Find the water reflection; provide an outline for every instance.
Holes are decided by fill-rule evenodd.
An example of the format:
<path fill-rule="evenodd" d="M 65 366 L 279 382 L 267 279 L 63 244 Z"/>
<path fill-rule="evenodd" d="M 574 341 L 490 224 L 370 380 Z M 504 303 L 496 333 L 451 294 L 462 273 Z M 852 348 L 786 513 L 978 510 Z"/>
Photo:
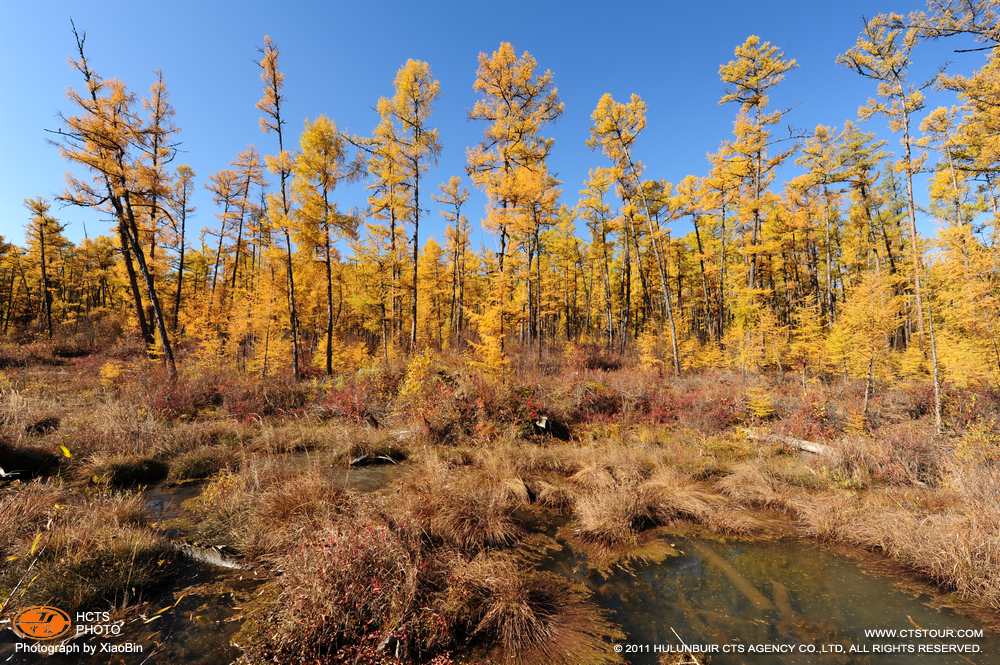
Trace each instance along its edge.
<path fill-rule="evenodd" d="M 636 564 L 628 571 L 618 568 L 605 576 L 591 568 L 567 547 L 548 563 L 553 570 L 583 580 L 594 590 L 596 600 L 611 611 L 633 644 L 678 644 L 674 631 L 688 644 L 790 644 L 843 645 L 845 653 L 819 653 L 715 654 L 711 658 L 712 665 L 759 663 L 839 665 L 869 663 L 939 665 L 1000 663 L 1000 636 L 986 630 L 981 638 L 891 640 L 865 637 L 865 628 L 980 629 L 981 625 L 951 610 L 929 606 L 927 597 L 917 597 L 898 588 L 891 579 L 865 573 L 856 562 L 809 544 L 791 541 L 735 543 L 674 540 L 681 554 L 657 564 Z M 982 649 L 979 654 L 946 653 L 846 653 L 852 643 L 870 651 L 878 644 L 976 644 Z M 632 663 L 657 663 L 660 655 L 653 651 L 628 655 Z"/>

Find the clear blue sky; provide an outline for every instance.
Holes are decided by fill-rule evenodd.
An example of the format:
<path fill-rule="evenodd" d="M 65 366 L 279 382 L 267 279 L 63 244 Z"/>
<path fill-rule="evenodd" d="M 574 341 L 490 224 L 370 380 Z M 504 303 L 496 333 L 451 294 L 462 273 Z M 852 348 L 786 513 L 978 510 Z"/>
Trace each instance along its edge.
<path fill-rule="evenodd" d="M 467 120 L 478 52 L 493 50 L 504 39 L 533 54 L 543 68 L 551 68 L 567 111 L 549 130 L 556 141 L 550 167 L 562 178 L 566 202 L 574 202 L 589 167 L 603 164 L 603 157 L 584 146 L 592 109 L 605 90 L 620 99 L 635 91 L 649 103 L 648 127 L 636 151 L 651 177 L 673 179 L 706 172 L 705 155 L 731 133 L 735 107 L 717 105 L 723 89 L 717 74 L 719 64 L 731 58 L 733 48 L 752 32 L 776 44 L 800 63 L 773 95 L 772 104 L 791 107 L 790 123 L 808 129 L 819 123 L 842 125 L 873 92 L 873 85 L 834 63 L 835 56 L 853 44 L 863 16 L 890 10 L 905 12 L 923 4 L 913 0 L 814 2 L 548 2 L 202 2 L 63 2 L 8 2 L 0 12 L 0 88 L 6 101 L 0 107 L 0 234 L 21 243 L 26 215 L 21 201 L 29 195 L 55 196 L 63 190 L 66 167 L 43 130 L 58 127 L 58 112 L 71 110 L 64 93 L 80 80 L 67 61 L 73 49 L 69 17 L 86 33 L 91 64 L 104 78 L 121 77 L 135 93 L 146 94 L 156 68 L 164 70 L 183 144 L 177 163 L 190 163 L 199 177 L 193 228 L 215 223 L 214 209 L 202 185 L 209 174 L 225 167 L 242 148 L 254 143 L 264 154 L 276 150 L 273 138 L 260 133 L 255 106 L 261 88 L 255 59 L 264 34 L 271 34 L 281 50 L 281 66 L 286 74 L 286 116 L 295 146 L 304 119 L 324 113 L 349 132 L 366 133 L 375 125 L 375 99 L 391 94 L 394 72 L 408 57 L 428 60 L 442 87 L 431 121 L 440 131 L 444 152 L 427 179 L 435 185 L 464 170 L 466 148 L 480 140 L 483 124 Z M 921 46 L 917 72 L 930 72 L 945 59 L 954 59 L 953 70 L 968 70 L 981 64 L 982 54 L 952 55 L 957 43 Z M 108 223 L 92 211 L 56 210 L 72 238 L 108 232 Z M 485 200 L 476 193 L 468 206 L 476 247 L 491 240 L 478 224 Z M 363 184 L 336 194 L 343 210 L 364 203 Z M 443 236 L 437 204 L 428 200 L 432 219 L 423 235 Z M 951 97 L 937 94 L 930 101 L 949 104 Z M 867 126 L 884 133 L 878 122 Z"/>

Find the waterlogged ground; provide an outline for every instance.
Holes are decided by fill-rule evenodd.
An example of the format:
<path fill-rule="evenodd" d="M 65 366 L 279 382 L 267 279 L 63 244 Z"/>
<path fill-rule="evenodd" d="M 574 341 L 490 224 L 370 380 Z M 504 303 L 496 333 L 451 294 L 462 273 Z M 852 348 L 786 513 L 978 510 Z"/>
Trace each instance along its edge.
<path fill-rule="evenodd" d="M 850 664 L 987 665 L 1000 661 L 1000 637 L 974 620 L 947 607 L 943 598 L 875 564 L 875 560 L 841 555 L 815 545 L 792 540 L 743 542 L 724 542 L 667 536 L 645 543 L 646 563 L 610 564 L 573 549 L 555 526 L 544 522 L 536 526 L 556 537 L 561 546 L 540 562 L 543 567 L 586 584 L 628 636 L 620 645 L 628 663 L 658 665 L 664 649 L 684 643 L 718 650 L 709 661 L 712 665 L 766 664 Z M 122 616 L 122 634 L 113 638 L 78 638 L 99 650 L 101 642 L 142 644 L 142 653 L 58 656 L 18 655 L 13 652 L 14 637 L 10 631 L 0 631 L 0 663 L 166 663 L 181 665 L 213 665 L 231 662 L 241 653 L 231 642 L 239 627 L 244 603 L 251 598 L 261 582 L 255 571 L 191 561 L 189 569 L 170 587 Z M 288 455 L 288 464 L 325 467 L 339 484 L 359 492 L 380 491 L 407 470 L 407 463 L 349 468 L 313 453 Z M 184 534 L 168 526 L 184 519 L 184 503 L 204 490 L 201 481 L 157 486 L 145 491 L 145 505 L 151 519 L 162 524 L 169 537 L 182 540 Z M 926 630 L 982 630 L 982 636 L 947 638 L 895 638 L 866 636 L 866 629 Z M 914 653 L 922 645 L 932 648 L 972 644 L 978 653 Z M 783 645 L 788 653 L 750 653 L 760 645 Z M 914 652 L 873 653 L 878 645 Z"/>
<path fill-rule="evenodd" d="M 0 630 L 0 663 L 65 665 L 81 663 L 108 665 L 117 664 L 220 665 L 234 661 L 241 652 L 231 642 L 242 620 L 242 607 L 264 580 L 252 570 L 211 565 L 192 561 L 170 590 L 166 589 L 144 603 L 112 617 L 111 623 L 120 624 L 120 634 L 112 636 L 85 635 L 66 642 L 74 652 L 60 655 L 19 654 L 15 651 L 16 637 L 10 630 Z M 405 464 L 384 464 L 352 468 L 335 464 L 322 453 L 299 453 L 285 456 L 290 466 L 320 465 L 328 468 L 332 478 L 345 488 L 360 492 L 373 492 L 384 488 L 406 468 Z M 184 502 L 198 496 L 205 487 L 202 481 L 174 484 L 160 484 L 145 491 L 145 506 L 150 519 L 164 524 L 162 531 L 180 542 L 184 534 L 173 526 L 174 521 L 185 516 Z M 109 653 L 102 650 L 102 642 L 110 645 L 139 644 L 143 650 L 132 653 Z M 84 655 L 84 642 L 90 651 Z M 202 552 L 209 552 L 208 548 L 198 548 Z"/>
<path fill-rule="evenodd" d="M 933 665 L 956 664 L 987 665 L 1000 662 L 1000 635 L 984 630 L 980 624 L 943 606 L 936 599 L 892 578 L 867 571 L 862 562 L 798 541 L 750 542 L 718 542 L 675 539 L 670 541 L 679 553 L 658 563 L 631 565 L 631 570 L 616 568 L 606 575 L 590 568 L 585 558 L 565 548 L 551 559 L 547 567 L 585 582 L 594 591 L 597 602 L 609 609 L 628 637 L 622 645 L 631 664 L 658 663 L 657 645 L 678 645 L 678 637 L 688 644 L 719 644 L 720 653 L 711 656 L 711 665 L 734 665 L 746 663 L 815 664 L 830 665 L 871 663 Z M 983 637 L 940 639 L 909 639 L 865 638 L 866 628 L 908 629 L 962 629 L 983 630 Z M 878 645 L 922 645 L 971 644 L 981 653 L 958 654 L 898 653 L 848 653 L 851 645 L 871 651 Z M 733 650 L 757 644 L 785 644 L 794 650 L 792 654 L 721 654 L 722 644 Z M 844 654 L 801 652 L 814 644 L 817 652 L 825 645 L 842 645 Z"/>

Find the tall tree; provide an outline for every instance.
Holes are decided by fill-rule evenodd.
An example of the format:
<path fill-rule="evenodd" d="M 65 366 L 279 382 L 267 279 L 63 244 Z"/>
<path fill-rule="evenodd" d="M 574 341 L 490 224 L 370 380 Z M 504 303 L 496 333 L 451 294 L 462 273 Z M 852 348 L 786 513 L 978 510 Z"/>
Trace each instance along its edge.
<path fill-rule="evenodd" d="M 464 323 L 465 286 L 467 267 L 467 254 L 469 250 L 469 221 L 462 213 L 462 208 L 469 198 L 469 191 L 462 186 L 460 176 L 453 176 L 440 186 L 440 193 L 433 198 L 443 206 L 442 215 L 448 223 L 446 230 L 447 245 L 446 249 L 451 265 L 451 290 L 449 304 L 449 325 L 452 342 L 458 342 L 463 331 Z"/>
<path fill-rule="evenodd" d="M 341 237 L 356 238 L 357 226 L 354 216 L 339 214 L 331 197 L 338 184 L 356 176 L 360 165 L 351 161 L 346 151 L 345 142 L 330 119 L 322 115 L 307 123 L 300 139 L 300 150 L 294 165 L 293 193 L 298 203 L 296 227 L 302 241 L 300 245 L 307 249 L 317 248 L 321 251 L 325 272 L 326 314 L 325 370 L 328 376 L 333 374 L 334 303 L 333 290 L 333 252 L 331 234 L 335 232 Z"/>
<path fill-rule="evenodd" d="M 36 253 L 39 267 L 41 302 L 45 319 L 46 333 L 50 339 L 53 334 L 53 324 L 52 319 L 53 299 L 52 286 L 50 280 L 50 264 L 52 260 L 52 249 L 58 246 L 63 239 L 61 233 L 64 228 L 50 213 L 50 206 L 48 202 L 39 197 L 25 199 L 25 206 L 31 214 L 26 230 L 29 256 Z"/>
<path fill-rule="evenodd" d="M 653 217 L 641 179 L 642 165 L 632 158 L 632 147 L 645 125 L 646 106 L 639 96 L 633 93 L 627 103 L 617 102 L 609 93 L 605 93 L 600 99 L 592 115 L 592 124 L 588 144 L 593 148 L 600 147 L 606 156 L 611 160 L 615 174 L 621 185 L 621 193 L 624 200 L 641 202 L 659 276 L 664 310 L 669 327 L 672 352 L 672 363 L 675 375 L 681 372 L 681 362 L 676 325 L 671 300 L 664 249 L 661 245 L 661 230 Z"/>
<path fill-rule="evenodd" d="M 293 251 L 290 229 L 292 215 L 288 181 L 291 176 L 294 160 L 284 146 L 284 121 L 282 113 L 284 74 L 280 71 L 278 62 L 279 51 L 269 36 L 265 36 L 259 66 L 264 87 L 263 95 L 256 105 L 263 114 L 260 123 L 262 131 L 275 133 L 278 141 L 279 154 L 265 158 L 269 170 L 279 176 L 279 193 L 267 207 L 273 227 L 281 230 L 285 243 L 285 264 L 289 330 L 291 337 L 291 358 L 293 374 L 297 379 L 301 377 L 299 327 L 294 272 L 292 255 Z"/>
<path fill-rule="evenodd" d="M 774 176 L 774 170 L 790 156 L 792 148 L 770 156 L 768 148 L 772 145 L 771 128 L 782 120 L 787 111 L 780 109 L 768 112 L 770 90 L 783 80 L 786 73 L 798 65 L 794 59 L 786 60 L 779 48 L 751 34 L 734 52 L 735 58 L 719 67 L 720 79 L 730 87 L 719 103 L 738 103 L 739 111 L 735 125 L 735 138 L 730 145 L 731 159 L 739 162 L 747 191 L 741 203 L 741 216 L 750 220 L 751 232 L 747 252 L 749 256 L 747 278 L 748 289 L 756 289 L 758 285 L 759 240 L 762 234 L 763 212 L 766 191 Z"/>
<path fill-rule="evenodd" d="M 590 247 L 593 257 L 599 264 L 604 297 L 603 304 L 604 329 L 606 337 L 606 347 L 610 352 L 614 343 L 614 305 L 611 284 L 611 269 L 613 246 L 610 237 L 612 230 L 612 210 L 606 199 L 614 181 L 614 176 L 611 170 L 606 168 L 590 169 L 584 189 L 580 193 L 578 208 L 591 232 L 591 240 Z"/>
<path fill-rule="evenodd" d="M 912 279 L 920 335 L 927 338 L 933 385 L 935 426 L 939 433 L 942 428 L 941 395 L 937 349 L 933 319 L 925 310 L 923 287 L 924 266 L 920 238 L 917 228 L 913 176 L 921 167 L 921 160 L 913 155 L 914 139 L 911 128 L 913 114 L 924 107 L 923 88 L 930 84 L 914 85 L 907 79 L 912 52 L 918 42 L 918 31 L 914 28 L 906 29 L 895 27 L 902 18 L 898 15 L 891 14 L 878 16 L 865 22 L 862 32 L 853 47 L 838 57 L 838 62 L 852 69 L 862 76 L 877 82 L 879 99 L 873 99 L 859 111 L 863 119 L 878 114 L 885 116 L 889 121 L 891 129 L 900 133 L 903 152 L 898 168 L 905 175 L 907 209 L 911 246 Z"/>
<path fill-rule="evenodd" d="M 410 349 L 415 351 L 417 339 L 419 232 L 420 224 L 420 176 L 438 156 L 441 150 L 436 129 L 428 127 L 433 102 L 440 90 L 440 83 L 432 77 L 429 63 L 410 59 L 400 68 L 395 77 L 395 93 L 392 99 L 387 101 L 392 115 L 398 124 L 399 155 L 412 195 L 412 201 L 409 212 L 413 230 L 411 245 L 412 256 Z"/>
<path fill-rule="evenodd" d="M 467 171 L 474 184 L 481 188 L 487 196 L 487 211 L 484 225 L 497 231 L 499 243 L 495 262 L 497 273 L 487 307 L 492 311 L 484 316 L 490 330 L 486 336 L 498 347 L 487 352 L 490 364 L 496 366 L 504 354 L 507 308 L 510 280 L 507 276 L 511 218 L 522 212 L 517 179 L 518 169 L 530 169 L 546 160 L 554 142 L 541 134 L 544 126 L 561 115 L 564 107 L 558 96 L 551 71 L 536 74 L 537 62 L 527 51 L 518 56 L 510 43 L 504 41 L 492 54 L 480 53 L 474 89 L 480 95 L 470 111 L 470 118 L 488 123 L 482 141 L 467 152 Z"/>
<path fill-rule="evenodd" d="M 57 132 L 62 141 L 61 152 L 68 161 L 82 166 L 92 173 L 95 181 L 88 182 L 68 176 L 69 190 L 62 198 L 72 204 L 88 207 L 110 207 L 117 222 L 123 248 L 136 262 L 143 278 L 165 361 L 171 380 L 176 379 L 176 365 L 165 318 L 154 283 L 153 273 L 145 254 L 138 221 L 142 210 L 152 196 L 137 175 L 142 165 L 142 155 L 151 151 L 150 134 L 136 111 L 134 97 L 119 80 L 104 81 L 91 70 L 84 52 L 85 38 L 73 27 L 79 58 L 73 61 L 74 66 L 83 76 L 88 92 L 86 96 L 72 89 L 68 95 L 79 111 L 79 115 L 63 117 L 63 128 Z M 140 298 L 135 297 L 136 311 L 142 326 L 145 320 Z M 138 296 L 137 288 L 133 288 L 133 295 Z"/>
<path fill-rule="evenodd" d="M 172 218 L 172 227 L 174 234 L 174 247 L 177 254 L 175 293 L 171 321 L 171 328 L 176 334 L 178 327 L 179 314 L 181 306 L 185 268 L 186 233 L 187 219 L 195 210 L 190 201 L 194 185 L 195 172 L 189 165 L 180 165 L 177 169 L 177 177 L 169 200 L 169 204 L 173 212 Z"/>

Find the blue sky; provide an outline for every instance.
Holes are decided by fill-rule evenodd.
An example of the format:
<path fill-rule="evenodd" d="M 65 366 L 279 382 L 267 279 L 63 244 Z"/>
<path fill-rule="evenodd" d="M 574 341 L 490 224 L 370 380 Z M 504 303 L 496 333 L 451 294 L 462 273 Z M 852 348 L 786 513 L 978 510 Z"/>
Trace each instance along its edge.
<path fill-rule="evenodd" d="M 864 15 L 918 8 L 913 0 L 814 2 L 537 2 L 202 2 L 7 3 L 0 13 L 0 86 L 6 100 L 0 110 L 0 235 L 21 243 L 26 215 L 21 201 L 29 195 L 54 196 L 63 190 L 66 166 L 44 131 L 58 126 L 58 112 L 71 110 L 64 93 L 80 81 L 67 62 L 73 48 L 69 17 L 85 32 L 92 66 L 105 78 L 122 78 L 135 93 L 146 94 L 156 69 L 162 69 L 177 113 L 183 150 L 176 163 L 190 163 L 199 177 L 193 228 L 216 224 L 215 211 L 202 183 L 252 143 L 265 153 L 276 151 L 274 138 L 261 133 L 257 124 L 260 82 L 254 61 L 264 34 L 270 34 L 281 50 L 281 66 L 286 74 L 286 115 L 294 145 L 305 119 L 325 113 L 351 133 L 368 133 L 375 124 L 374 104 L 380 95 L 390 95 L 395 71 L 408 58 L 427 59 L 442 88 L 431 121 L 440 131 L 443 153 L 426 178 L 435 185 L 464 170 L 466 148 L 480 140 L 483 124 L 468 119 L 477 54 L 508 40 L 552 70 L 567 111 L 548 131 L 556 140 L 550 166 L 563 181 L 564 199 L 573 204 L 589 167 L 603 164 L 602 156 L 585 147 L 591 112 L 602 92 L 609 91 L 620 99 L 635 91 L 648 103 L 648 126 L 636 150 L 650 177 L 673 180 L 706 171 L 705 155 L 730 135 L 736 108 L 717 105 L 723 89 L 717 74 L 719 64 L 731 58 L 732 49 L 752 32 L 778 45 L 800 64 L 772 96 L 772 104 L 793 108 L 787 120 L 798 128 L 811 128 L 818 123 L 842 125 L 873 92 L 873 85 L 834 63 L 836 55 L 852 45 Z M 957 43 L 922 45 L 916 73 L 929 73 L 945 59 L 954 60 L 953 71 L 966 71 L 981 64 L 982 54 L 951 54 Z M 71 238 L 108 232 L 109 225 L 93 211 L 56 209 Z M 474 245 L 491 242 L 478 225 L 485 199 L 475 193 L 467 210 L 474 223 Z M 337 191 L 342 209 L 364 204 L 364 183 Z M 436 203 L 426 201 L 432 217 L 425 233 L 441 241 L 443 224 Z M 931 103 L 952 103 L 949 95 L 931 94 Z M 885 126 L 872 121 L 868 127 L 883 134 Z M 933 221 L 924 220 L 925 231 L 933 232 Z"/>

